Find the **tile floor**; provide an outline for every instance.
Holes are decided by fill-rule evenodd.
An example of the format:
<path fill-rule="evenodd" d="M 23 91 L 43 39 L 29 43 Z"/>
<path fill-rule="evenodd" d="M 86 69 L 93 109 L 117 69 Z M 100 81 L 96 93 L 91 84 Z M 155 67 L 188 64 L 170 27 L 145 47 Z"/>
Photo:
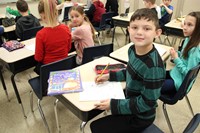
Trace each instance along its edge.
<path fill-rule="evenodd" d="M 32 68 L 22 73 L 17 74 L 17 84 L 27 117 L 27 119 L 24 118 L 22 113 L 21 108 L 18 103 L 10 80 L 11 73 L 7 69 L 3 73 L 10 98 L 10 102 L 8 102 L 6 97 L 1 83 L 0 84 L 0 133 L 46 133 L 46 128 L 45 128 L 37 107 L 37 99 L 34 94 L 34 112 L 31 112 L 30 107 L 29 100 L 29 93 L 31 88 L 27 81 L 30 77 L 29 74 L 32 77 L 36 76 Z M 180 101 L 175 105 L 171 106 L 167 106 L 168 111 L 175 133 L 181 133 L 188 123 L 192 116 L 188 107 L 185 99 Z M 66 108 L 62 104 L 58 104 L 59 116 L 60 121 L 61 125 L 61 133 L 80 133 L 80 128 L 81 121 L 73 114 Z M 53 105 L 55 98 L 53 97 L 47 97 L 42 100 L 41 104 L 49 126 L 52 133 L 56 133 L 57 132 L 54 112 Z M 200 112 L 200 73 L 191 91 L 188 96 L 192 105 L 194 112 L 196 113 Z M 157 115 L 156 119 L 154 123 L 161 129 L 166 133 L 170 132 L 163 114 L 162 107 L 162 102 L 158 101 Z M 116 37 L 114 44 L 114 49 L 118 49 L 118 48 L 123 46 L 128 42 L 125 42 L 125 37 L 122 32 L 120 28 L 117 28 L 115 37 Z M 89 126 L 91 121 L 100 117 L 103 117 L 103 114 L 101 114 L 87 123 L 85 129 L 85 133 L 91 133 Z M 110 43 L 112 38 L 108 35 L 104 35 L 106 36 L 104 43 Z M 173 68 L 173 64 L 167 61 L 167 69 Z M 196 133 L 200 133 L 200 125 L 196 132 Z"/>

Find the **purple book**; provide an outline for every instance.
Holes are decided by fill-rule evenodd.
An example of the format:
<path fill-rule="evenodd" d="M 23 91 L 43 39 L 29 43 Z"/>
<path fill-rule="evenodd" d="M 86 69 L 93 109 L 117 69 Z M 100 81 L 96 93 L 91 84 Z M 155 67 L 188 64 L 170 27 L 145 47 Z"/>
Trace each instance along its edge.
<path fill-rule="evenodd" d="M 83 91 L 80 75 L 80 74 L 79 70 L 64 70 L 60 71 L 56 71 L 50 72 L 49 83 L 48 89 L 48 93 L 47 94 L 51 96 L 54 95 L 56 95 L 68 93 L 80 92 Z"/>

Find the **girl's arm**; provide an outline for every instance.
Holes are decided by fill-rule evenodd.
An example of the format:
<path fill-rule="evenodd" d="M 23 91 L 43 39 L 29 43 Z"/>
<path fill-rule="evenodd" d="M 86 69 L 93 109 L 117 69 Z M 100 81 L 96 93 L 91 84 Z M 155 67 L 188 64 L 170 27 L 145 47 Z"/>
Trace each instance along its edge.
<path fill-rule="evenodd" d="M 37 34 L 36 36 L 36 40 L 35 53 L 34 57 L 36 61 L 41 62 L 43 61 L 44 57 L 44 45 L 43 44 L 41 35 Z"/>

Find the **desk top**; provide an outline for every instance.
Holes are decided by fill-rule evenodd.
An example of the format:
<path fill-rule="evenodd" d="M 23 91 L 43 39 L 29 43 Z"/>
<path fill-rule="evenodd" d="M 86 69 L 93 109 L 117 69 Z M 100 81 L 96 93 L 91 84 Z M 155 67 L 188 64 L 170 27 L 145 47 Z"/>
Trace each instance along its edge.
<path fill-rule="evenodd" d="M 178 29 L 182 30 L 181 24 L 182 24 L 181 20 L 178 19 L 174 19 L 169 22 L 170 23 L 165 24 L 166 27 Z"/>
<path fill-rule="evenodd" d="M 130 43 L 122 47 L 111 53 L 110 52 L 110 56 L 116 59 L 126 62 L 128 62 L 128 50 L 131 45 L 133 45 L 133 43 Z M 163 45 L 161 44 L 153 43 L 154 45 L 157 49 L 160 54 L 162 54 L 161 56 L 163 61 L 166 61 L 170 54 L 170 51 L 168 51 L 172 48 L 169 46 Z M 163 55 L 162 49 L 166 49 L 166 51 Z"/>
<path fill-rule="evenodd" d="M 112 18 L 112 19 L 121 21 L 125 21 L 129 22 L 131 17 L 133 13 L 134 12 L 128 13 L 128 16 L 124 17 L 121 17 L 120 15 L 113 17 Z"/>
<path fill-rule="evenodd" d="M 0 25 L 4 28 L 4 32 L 8 32 L 15 31 L 16 27 L 16 25 L 8 26 L 10 27 L 5 27 L 2 25 Z"/>
<path fill-rule="evenodd" d="M 110 63 L 111 64 L 119 63 L 119 62 L 109 57 L 102 57 L 100 58 L 95 60 L 80 66 L 74 69 L 79 69 L 80 71 L 81 78 L 82 82 L 90 81 L 94 81 L 95 77 L 96 77 L 96 73 L 94 69 L 97 64 L 102 64 L 100 63 L 106 64 Z M 79 109 L 82 111 L 89 111 L 94 109 L 95 108 L 94 104 L 99 102 L 97 101 L 79 101 L 79 93 L 71 93 L 67 94 L 63 94 L 64 97 Z M 125 82 L 122 82 L 122 88 L 126 87 L 125 86 Z"/>
<path fill-rule="evenodd" d="M 27 48 L 26 48 L 27 46 L 35 44 L 35 38 L 31 39 L 21 42 L 26 45 L 24 46 L 26 47 L 19 49 L 15 50 L 11 52 L 7 51 L 5 48 L 1 47 L 0 50 L 0 59 L 1 59 L 7 63 L 12 63 L 23 59 L 34 55 L 34 51 Z"/>

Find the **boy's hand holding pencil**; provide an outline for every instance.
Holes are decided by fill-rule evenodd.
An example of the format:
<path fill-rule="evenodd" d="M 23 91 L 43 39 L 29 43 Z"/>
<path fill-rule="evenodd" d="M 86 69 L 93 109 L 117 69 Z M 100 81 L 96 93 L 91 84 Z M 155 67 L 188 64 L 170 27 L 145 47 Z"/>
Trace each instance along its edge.
<path fill-rule="evenodd" d="M 106 81 L 108 81 L 109 77 L 109 74 L 105 74 L 103 75 L 104 72 L 108 67 L 110 63 L 109 62 L 101 73 L 102 74 L 98 75 L 95 79 L 95 81 L 97 84 L 102 83 Z"/>

